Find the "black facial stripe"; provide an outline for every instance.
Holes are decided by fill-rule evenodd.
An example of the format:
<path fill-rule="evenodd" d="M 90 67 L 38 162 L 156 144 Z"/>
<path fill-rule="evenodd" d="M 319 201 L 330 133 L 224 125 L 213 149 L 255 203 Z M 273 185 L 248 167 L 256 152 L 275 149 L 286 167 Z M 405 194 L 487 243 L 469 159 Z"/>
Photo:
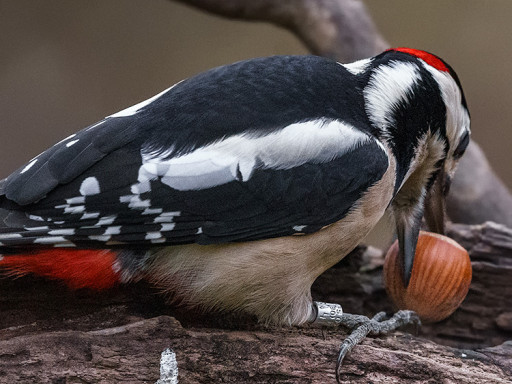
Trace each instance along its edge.
<path fill-rule="evenodd" d="M 448 176 L 446 176 L 444 181 L 442 194 L 446 197 L 449 193 L 452 182 L 452 178 Z"/>
<path fill-rule="evenodd" d="M 458 145 L 454 151 L 453 156 L 455 159 L 459 159 L 464 153 L 466 149 L 469 144 L 470 139 L 469 132 L 466 131 L 464 135 L 460 141 Z"/>
<path fill-rule="evenodd" d="M 396 105 L 392 112 L 392 116 L 395 124 L 388 128 L 389 134 L 393 137 L 392 146 L 393 152 L 398 160 L 397 173 L 397 185 L 399 185 L 405 176 L 412 159 L 415 157 L 418 146 L 422 137 L 424 137 L 428 130 L 439 133 L 442 138 L 446 138 L 446 105 L 441 97 L 441 93 L 438 84 L 429 72 L 421 67 L 417 67 L 421 74 L 420 80 L 418 80 L 410 90 L 408 97 L 401 103 Z M 449 149 L 445 146 L 445 152 Z"/>

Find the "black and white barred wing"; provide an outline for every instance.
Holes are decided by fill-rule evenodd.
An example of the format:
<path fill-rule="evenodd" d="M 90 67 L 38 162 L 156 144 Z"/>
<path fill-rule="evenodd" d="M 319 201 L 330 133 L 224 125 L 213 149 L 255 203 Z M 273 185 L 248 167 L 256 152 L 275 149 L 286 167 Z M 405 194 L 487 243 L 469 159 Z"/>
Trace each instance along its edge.
<path fill-rule="evenodd" d="M 313 232 L 344 217 L 366 190 L 382 176 L 389 164 L 385 153 L 375 140 L 339 122 L 307 122 L 295 124 L 273 133 L 257 137 L 233 136 L 178 156 L 169 156 L 164 152 L 153 152 L 129 143 L 105 153 L 97 149 L 93 141 L 87 142 L 88 135 L 71 137 L 26 166 L 5 181 L 0 205 L 1 227 L 0 243 L 5 246 L 20 246 L 32 244 L 90 247 L 122 245 L 178 244 L 195 242 L 204 244 L 251 240 Z M 80 169 L 79 175 L 74 175 L 67 168 Z M 347 131 L 339 137 L 339 129 Z"/>

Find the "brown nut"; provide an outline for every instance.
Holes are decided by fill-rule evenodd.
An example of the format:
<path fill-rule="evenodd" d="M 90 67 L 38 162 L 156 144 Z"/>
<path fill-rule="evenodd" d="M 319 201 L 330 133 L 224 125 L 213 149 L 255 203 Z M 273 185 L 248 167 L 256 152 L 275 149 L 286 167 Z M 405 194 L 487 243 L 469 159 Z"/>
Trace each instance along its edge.
<path fill-rule="evenodd" d="M 419 237 L 409 286 L 405 288 L 402 270 L 398 256 L 398 241 L 394 243 L 387 252 L 383 271 L 385 287 L 394 304 L 400 309 L 407 309 L 414 310 L 423 322 L 436 322 L 444 319 L 453 313 L 466 297 L 471 282 L 472 274 L 471 263 L 467 251 L 455 241 L 445 236 L 433 233 L 421 231 Z"/>

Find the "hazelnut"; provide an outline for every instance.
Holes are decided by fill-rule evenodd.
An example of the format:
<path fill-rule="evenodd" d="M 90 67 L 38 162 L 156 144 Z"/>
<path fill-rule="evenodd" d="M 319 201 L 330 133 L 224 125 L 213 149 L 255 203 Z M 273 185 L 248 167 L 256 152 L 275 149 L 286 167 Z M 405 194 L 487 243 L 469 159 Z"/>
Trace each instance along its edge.
<path fill-rule="evenodd" d="M 383 274 L 386 289 L 394 304 L 400 309 L 407 309 L 414 310 L 423 322 L 436 322 L 444 319 L 453 313 L 463 301 L 468 292 L 472 276 L 471 263 L 467 251 L 455 241 L 445 236 L 433 233 L 421 231 L 418 240 L 411 277 L 408 287 L 405 288 L 402 269 L 398 255 L 399 249 L 397 241 L 391 246 L 386 255 Z"/>

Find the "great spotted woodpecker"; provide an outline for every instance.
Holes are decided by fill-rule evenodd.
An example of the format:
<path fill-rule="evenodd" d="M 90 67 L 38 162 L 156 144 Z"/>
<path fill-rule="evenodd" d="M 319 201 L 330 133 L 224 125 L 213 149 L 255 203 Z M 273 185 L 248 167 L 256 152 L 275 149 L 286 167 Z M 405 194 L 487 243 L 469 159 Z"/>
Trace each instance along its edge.
<path fill-rule="evenodd" d="M 345 65 L 329 59 L 312 56 L 280 56 L 248 60 L 210 70 L 177 84 L 150 99 L 108 117 L 64 139 L 0 182 L 0 267 L 14 274 L 34 273 L 64 280 L 72 287 L 102 288 L 145 277 L 182 302 L 209 310 L 240 311 L 255 315 L 262 321 L 297 325 L 331 316 L 333 308 L 313 303 L 309 289 L 316 278 L 350 252 L 389 209 L 394 216 L 406 281 L 410 276 L 421 219 L 424 215 L 432 230 L 443 231 L 443 197 L 456 165 L 468 144 L 470 119 L 460 82 L 451 67 L 437 56 L 418 50 L 397 47 L 374 57 Z"/>

